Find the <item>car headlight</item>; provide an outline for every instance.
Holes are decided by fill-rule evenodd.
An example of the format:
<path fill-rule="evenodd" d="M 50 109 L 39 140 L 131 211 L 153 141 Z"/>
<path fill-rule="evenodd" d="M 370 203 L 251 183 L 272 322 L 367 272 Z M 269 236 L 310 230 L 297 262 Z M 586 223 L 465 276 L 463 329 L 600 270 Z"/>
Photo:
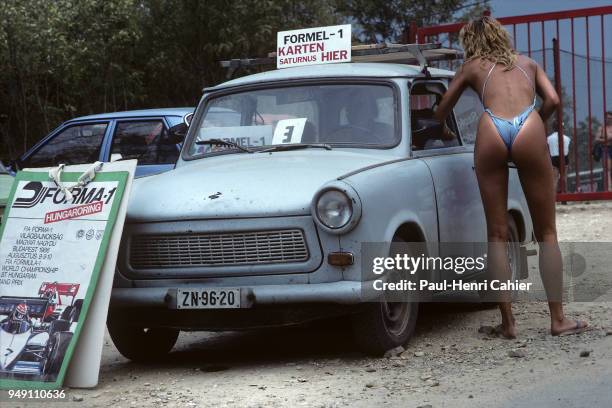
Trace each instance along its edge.
<path fill-rule="evenodd" d="M 340 234 L 345 233 L 352 229 L 359 221 L 361 214 L 361 203 L 357 194 L 353 188 L 342 182 L 336 182 L 331 185 L 326 186 L 315 195 L 311 206 L 313 215 L 318 225 L 329 232 Z"/>
<path fill-rule="evenodd" d="M 346 194 L 338 190 L 329 190 L 320 195 L 316 207 L 316 216 L 326 227 L 333 229 L 337 229 L 343 227 L 349 222 L 353 212 L 352 206 L 350 200 Z"/>

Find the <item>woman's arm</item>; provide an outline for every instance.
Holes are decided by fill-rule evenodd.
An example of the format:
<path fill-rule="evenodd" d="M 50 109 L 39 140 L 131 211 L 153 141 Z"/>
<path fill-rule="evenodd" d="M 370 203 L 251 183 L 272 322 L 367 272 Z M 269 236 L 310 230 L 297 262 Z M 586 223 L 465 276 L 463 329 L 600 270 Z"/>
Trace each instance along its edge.
<path fill-rule="evenodd" d="M 446 119 L 457 102 L 462 93 L 469 84 L 467 78 L 468 73 L 464 63 L 457 71 L 454 77 L 450 83 L 448 89 L 442 97 L 433 116 L 443 124 L 445 123 Z"/>
<path fill-rule="evenodd" d="M 542 99 L 542 104 L 539 110 L 539 114 L 544 122 L 551 116 L 554 111 L 560 107 L 560 99 L 554 87 L 548 78 L 546 74 L 537 63 L 533 62 L 536 64 L 536 90 L 538 94 Z"/>
<path fill-rule="evenodd" d="M 466 69 L 464 63 L 458 70 L 449 85 L 448 89 L 442 97 L 434 113 L 434 118 L 438 120 L 442 124 L 443 128 L 442 140 L 456 140 L 457 136 L 447 127 L 446 119 L 457 102 L 463 91 L 468 86 L 468 82 L 466 78 Z"/>

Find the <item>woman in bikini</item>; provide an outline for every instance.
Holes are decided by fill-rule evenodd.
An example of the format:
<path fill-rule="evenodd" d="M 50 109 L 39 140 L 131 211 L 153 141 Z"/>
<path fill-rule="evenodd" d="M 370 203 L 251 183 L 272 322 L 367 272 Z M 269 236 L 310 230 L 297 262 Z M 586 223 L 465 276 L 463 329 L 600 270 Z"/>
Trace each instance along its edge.
<path fill-rule="evenodd" d="M 460 40 L 464 51 L 465 63 L 460 67 L 436 110 L 436 118 L 443 123 L 464 90 L 468 86 L 479 92 L 486 113 L 480 119 L 475 146 L 475 168 L 486 218 L 489 247 L 488 254 L 488 269 L 505 281 L 512 278 L 506 250 L 508 235 L 507 207 L 508 187 L 508 161 L 514 161 L 533 221 L 535 235 L 539 245 L 539 261 L 540 271 L 547 295 L 551 318 L 551 335 L 573 334 L 586 330 L 587 322 L 565 318 L 562 302 L 562 261 L 557 239 L 555 220 L 555 197 L 553 171 L 548 151 L 544 122 L 560 104 L 559 98 L 544 71 L 530 58 L 517 54 L 511 45 L 509 35 L 497 20 L 486 16 L 467 23 L 460 32 Z M 516 334 L 515 320 L 512 313 L 511 293 L 502 293 L 499 302 L 502 323 L 497 328 L 498 333 L 507 338 L 514 338 Z M 542 98 L 540 109 L 535 111 L 536 93 Z"/>

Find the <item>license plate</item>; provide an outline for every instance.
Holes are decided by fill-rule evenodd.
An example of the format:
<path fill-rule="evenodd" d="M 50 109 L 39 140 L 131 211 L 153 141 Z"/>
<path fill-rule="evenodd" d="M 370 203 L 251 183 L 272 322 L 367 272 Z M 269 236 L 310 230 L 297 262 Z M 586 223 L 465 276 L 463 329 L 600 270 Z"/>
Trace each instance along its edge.
<path fill-rule="evenodd" d="M 241 303 L 240 288 L 211 288 L 199 289 L 192 288 L 188 289 L 177 289 L 177 309 L 212 309 L 241 308 Z"/>

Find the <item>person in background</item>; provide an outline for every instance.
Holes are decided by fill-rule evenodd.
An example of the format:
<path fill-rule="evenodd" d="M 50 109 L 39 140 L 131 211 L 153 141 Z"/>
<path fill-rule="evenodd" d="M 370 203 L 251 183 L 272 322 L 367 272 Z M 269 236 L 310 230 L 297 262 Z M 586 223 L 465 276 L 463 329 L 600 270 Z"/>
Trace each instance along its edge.
<path fill-rule="evenodd" d="M 600 127 L 598 134 L 596 138 L 596 142 L 602 144 L 602 156 L 607 160 L 608 180 L 608 184 L 607 189 L 608 191 L 612 190 L 612 111 L 607 111 L 604 125 Z"/>
<path fill-rule="evenodd" d="M 553 123 L 554 132 L 550 134 L 547 138 L 548 145 L 554 172 L 555 186 L 556 191 L 559 192 L 560 168 L 560 159 L 558 127 L 556 120 Z M 571 138 L 564 134 L 563 137 L 563 150 L 565 167 L 565 181 L 567 181 L 567 167 L 569 163 L 569 153 L 571 141 Z"/>

